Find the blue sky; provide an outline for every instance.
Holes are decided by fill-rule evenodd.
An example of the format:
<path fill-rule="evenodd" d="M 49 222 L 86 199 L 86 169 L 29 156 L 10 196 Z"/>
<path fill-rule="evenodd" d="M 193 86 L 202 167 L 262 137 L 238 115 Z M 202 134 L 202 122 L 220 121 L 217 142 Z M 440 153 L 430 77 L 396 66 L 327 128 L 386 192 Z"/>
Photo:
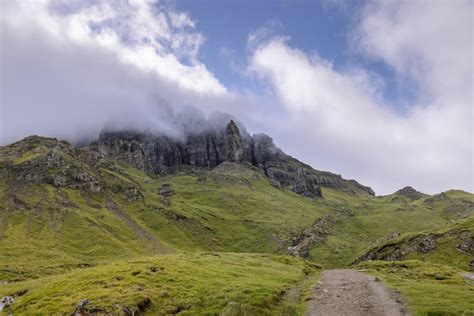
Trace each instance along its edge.
<path fill-rule="evenodd" d="M 259 81 L 245 75 L 242 70 L 248 58 L 247 40 L 250 33 L 254 32 L 267 23 L 271 23 L 274 28 L 274 33 L 289 37 L 288 44 L 309 53 L 316 53 L 321 57 L 332 62 L 335 69 L 342 69 L 356 65 L 362 65 L 383 79 L 384 83 L 383 93 L 388 105 L 393 107 L 397 112 L 404 113 L 407 106 L 415 100 L 416 96 L 413 89 L 413 83 L 407 77 L 400 81 L 396 77 L 394 71 L 378 60 L 368 59 L 357 53 L 351 46 L 351 31 L 357 21 L 359 14 L 358 10 L 363 7 L 364 1 L 358 0 L 343 2 L 301 0 L 254 1 L 246 0 L 241 1 L 189 0 L 178 0 L 172 3 L 178 10 L 188 12 L 197 23 L 197 29 L 205 35 L 206 39 L 200 51 L 200 58 L 206 65 L 226 86 L 244 90 L 248 89 L 260 94 L 262 88 Z"/>
<path fill-rule="evenodd" d="M 177 122 L 173 113 L 180 112 L 192 118 L 197 113 L 227 112 L 245 124 L 251 133 L 264 132 L 272 136 L 276 144 L 289 154 L 320 170 L 328 170 L 370 186 L 379 194 L 389 193 L 409 184 L 430 194 L 453 188 L 474 191 L 473 122 L 473 3 L 469 0 L 393 1 L 373 0 L 267 1 L 117 0 L 72 1 L 66 0 L 1 1 L 0 20 L 0 91 L 1 110 L 0 144 L 6 144 L 32 134 L 61 138 L 76 142 L 95 139 L 105 125 L 123 129 L 133 128 L 183 137 L 182 122 Z"/>
<path fill-rule="evenodd" d="M 343 64 L 346 58 L 347 42 L 346 36 L 349 23 L 345 14 L 338 10 L 325 9 L 322 3 L 313 1 L 203 1 L 178 0 L 175 6 L 180 10 L 187 11 L 197 22 L 197 28 L 206 34 L 206 40 L 201 51 L 202 60 L 211 68 L 223 82 L 234 85 L 236 81 L 246 85 L 232 70 L 227 59 L 221 54 L 221 49 L 227 49 L 235 53 L 234 57 L 242 62 L 247 58 L 247 39 L 249 34 L 261 27 L 267 22 L 271 21 L 279 24 L 278 31 L 291 37 L 290 44 L 309 52 L 316 50 L 320 55 L 331 59 L 337 64 Z"/>

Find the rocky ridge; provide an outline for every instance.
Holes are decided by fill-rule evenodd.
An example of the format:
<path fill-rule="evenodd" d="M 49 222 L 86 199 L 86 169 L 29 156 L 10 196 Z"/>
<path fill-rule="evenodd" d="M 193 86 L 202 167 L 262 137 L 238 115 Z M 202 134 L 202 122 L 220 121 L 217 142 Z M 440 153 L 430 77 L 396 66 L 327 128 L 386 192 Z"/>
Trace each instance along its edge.
<path fill-rule="evenodd" d="M 84 191 L 106 195 L 113 192 L 122 195 L 127 201 L 135 200 L 141 196 L 137 186 L 120 178 L 110 181 L 110 174 L 101 170 L 103 166 L 112 171 L 121 172 L 109 161 L 102 159 L 96 159 L 97 154 L 86 149 L 78 148 L 64 141 L 36 136 L 30 136 L 16 143 L 0 148 L 0 154 L 2 158 L 0 162 L 0 176 L 7 180 L 11 187 L 19 189 L 26 187 L 46 183 L 58 188 L 80 189 Z M 9 195 L 15 201 L 16 192 L 12 189 Z"/>
<path fill-rule="evenodd" d="M 393 237 L 386 240 L 381 244 L 373 248 L 357 259 L 352 263 L 355 264 L 365 261 L 373 260 L 396 261 L 403 260 L 413 254 L 429 254 L 438 251 L 438 248 L 446 246 L 452 248 L 452 250 L 458 252 L 467 258 L 471 258 L 468 269 L 474 269 L 474 261 L 472 258 L 474 255 L 474 239 L 471 227 L 469 223 L 472 223 L 472 219 L 468 219 L 461 224 L 456 223 L 451 227 L 443 231 L 438 230 L 434 230 L 430 232 L 422 233 L 409 236 L 402 236 L 398 233 L 394 233 Z"/>
<path fill-rule="evenodd" d="M 223 128 L 208 129 L 197 133 L 191 133 L 182 139 L 176 139 L 163 135 L 156 135 L 149 133 L 126 131 L 103 131 L 98 139 L 86 148 L 96 154 L 97 158 L 109 156 L 123 160 L 151 175 L 164 175 L 171 174 L 187 166 L 211 169 L 224 162 L 235 162 L 254 166 L 259 168 L 272 182 L 276 186 L 288 189 L 298 194 L 308 197 L 321 197 L 321 187 L 334 188 L 350 193 L 360 193 L 374 195 L 373 190 L 352 180 L 345 180 L 340 175 L 316 170 L 292 157 L 286 154 L 274 144 L 272 138 L 264 134 L 249 135 L 243 126 L 239 129 L 238 125 L 232 120 Z"/>

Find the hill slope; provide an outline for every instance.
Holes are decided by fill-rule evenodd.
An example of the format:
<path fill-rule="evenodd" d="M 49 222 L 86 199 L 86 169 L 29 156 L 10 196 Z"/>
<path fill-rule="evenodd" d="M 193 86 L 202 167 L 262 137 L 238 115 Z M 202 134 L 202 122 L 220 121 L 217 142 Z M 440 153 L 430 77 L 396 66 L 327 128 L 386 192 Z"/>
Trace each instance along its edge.
<path fill-rule="evenodd" d="M 11 283 L 0 287 L 0 297 L 6 295 L 14 295 L 16 300 L 10 309 L 17 314 L 71 314 L 75 309 L 77 303 L 86 300 L 90 302 L 77 311 L 83 314 L 95 313 L 128 315 L 144 313 L 155 315 L 178 314 L 216 314 L 231 315 L 252 314 L 256 315 L 271 314 L 282 308 L 284 292 L 306 277 L 319 271 L 317 267 L 294 258 L 268 255 L 203 253 L 199 254 L 166 255 L 155 257 L 137 258 L 133 260 L 122 261 L 40 279 Z"/>
<path fill-rule="evenodd" d="M 393 238 L 378 245 L 356 260 L 356 263 L 371 260 L 397 261 L 414 259 L 450 265 L 461 269 L 474 271 L 474 215 L 456 222 L 445 226 L 441 228 L 433 229 L 425 232 L 406 234 Z"/>
<path fill-rule="evenodd" d="M 113 258 L 126 258 L 134 255 L 167 253 L 179 250 L 197 251 L 207 250 L 286 253 L 286 241 L 292 234 L 329 211 L 311 200 L 301 198 L 294 193 L 276 188 L 258 170 L 230 163 L 222 165 L 211 171 L 193 169 L 168 177 L 152 178 L 133 167 L 118 161 L 106 160 L 98 166 L 90 163 L 87 150 L 77 149 L 66 143 L 48 139 L 33 137 L 2 149 L 1 187 L 2 191 L 0 258 L 6 265 L 2 266 L 0 274 L 7 279 L 16 279 L 37 276 L 72 267 L 88 265 Z M 20 258 L 15 263 L 8 264 L 10 258 Z"/>
<path fill-rule="evenodd" d="M 166 304 L 170 309 L 187 306 L 189 298 L 194 311 L 213 311 L 233 309 L 230 297 L 203 302 L 202 294 L 174 302 L 160 296 L 162 289 L 126 276 L 116 282 L 95 283 L 98 275 L 113 279 L 119 270 L 129 271 L 136 261 L 147 265 L 164 260 L 168 266 L 181 265 L 194 271 L 219 264 L 221 255 L 228 259 L 222 275 L 209 276 L 207 288 L 216 289 L 224 282 L 237 282 L 232 271 L 236 264 L 248 278 L 258 277 L 265 295 L 245 290 L 249 283 L 237 290 L 237 305 L 254 313 L 269 312 L 281 307 L 281 291 L 299 283 L 308 287 L 305 262 L 293 258 L 251 254 L 260 253 L 283 255 L 290 254 L 330 267 L 346 267 L 359 258 L 391 260 L 421 259 L 466 270 L 472 257 L 474 195 L 460 191 L 451 191 L 431 196 L 406 188 L 384 197 L 375 197 L 369 188 L 331 173 L 315 170 L 280 151 L 267 136 L 250 136 L 244 133 L 239 139 L 233 126 L 230 132 L 206 132 L 205 136 L 194 135 L 185 142 L 133 133 L 107 133 L 90 146 L 79 148 L 63 141 L 33 136 L 0 149 L 0 282 L 7 282 L 0 295 L 16 294 L 15 311 L 50 310 L 68 312 L 80 299 L 93 298 L 94 306 L 108 312 L 117 304 L 133 309 L 147 297 L 147 311 L 154 312 Z M 437 235 L 435 250 L 424 253 L 411 246 L 413 240 Z M 163 281 L 175 292 L 190 282 L 173 274 Z M 118 287 L 120 295 L 93 296 L 90 291 L 102 286 Z M 50 300 L 39 303 L 39 299 L 50 295 L 47 288 L 60 289 Z M 208 145 L 214 142 L 216 159 L 213 166 Z M 135 286 L 149 288 L 148 295 L 129 290 Z M 291 310 L 302 312 L 304 304 L 297 300 Z M 66 288 L 77 288 L 75 295 L 68 297 Z M 268 268 L 275 277 L 258 275 Z M 202 255 L 202 252 L 221 252 L 215 256 Z M 205 284 L 207 280 L 193 280 L 192 284 Z M 392 257 L 401 248 L 403 256 Z M 416 251 L 404 251 L 406 245 Z M 242 254 L 223 254 L 223 252 L 246 253 Z M 20 296 L 24 287 L 29 291 Z M 81 278 L 89 281 L 80 285 Z"/>

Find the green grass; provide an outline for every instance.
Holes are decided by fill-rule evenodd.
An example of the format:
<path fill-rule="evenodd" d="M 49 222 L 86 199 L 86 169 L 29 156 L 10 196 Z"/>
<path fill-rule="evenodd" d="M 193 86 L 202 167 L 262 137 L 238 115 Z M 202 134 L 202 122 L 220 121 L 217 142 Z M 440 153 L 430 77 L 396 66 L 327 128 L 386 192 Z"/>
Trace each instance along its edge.
<path fill-rule="evenodd" d="M 328 202 L 341 203 L 341 207 L 354 211 L 351 215 L 343 218 L 331 227 L 330 235 L 325 244 L 313 246 L 310 254 L 313 259 L 328 267 L 337 267 L 346 266 L 379 243 L 388 233 L 417 233 L 431 229 L 438 229 L 454 221 L 459 220 L 458 216 L 459 212 L 466 215 L 474 214 L 474 207 L 469 207 L 468 202 L 473 201 L 473 195 L 462 191 L 448 191 L 446 194 L 451 200 L 448 206 L 456 206 L 451 210 L 447 211 L 448 207 L 438 204 L 433 206 L 423 203 L 426 198 L 421 199 L 402 206 L 396 203 L 387 203 L 384 198 L 362 198 L 348 197 L 339 192 L 323 188 L 323 195 L 327 197 Z"/>
<path fill-rule="evenodd" d="M 43 184 L 14 188 L 0 180 L 4 202 L 0 217 L 3 224 L 0 228 L 0 280 L 11 280 L 37 277 L 86 263 L 95 264 L 137 255 L 149 255 L 179 251 L 217 251 L 285 253 L 291 238 L 313 224 L 318 219 L 339 209 L 350 211 L 328 228 L 329 234 L 325 243 L 313 245 L 309 258 L 328 267 L 346 266 L 376 244 L 379 239 L 392 232 L 411 233 L 442 226 L 457 216 L 455 212 L 446 212 L 445 204 L 455 205 L 458 200 L 472 199 L 471 195 L 461 191 L 452 191 L 427 206 L 422 199 L 403 206 L 365 195 L 353 195 L 336 190 L 323 188 L 324 199 L 312 200 L 272 186 L 264 175 L 254 169 L 239 165 L 225 164 L 211 171 L 199 170 L 187 170 L 169 177 L 153 178 L 126 164 L 112 161 L 113 169 L 95 168 L 84 159 L 62 153 L 61 157 L 68 163 L 100 180 L 103 190 L 98 193 L 92 193 L 83 188 L 58 188 Z M 164 183 L 170 185 L 175 194 L 166 199 L 158 193 Z M 112 213 L 107 207 L 107 199 L 114 201 L 123 216 Z M 10 212 L 19 206 L 12 202 L 13 198 L 21 201 L 22 212 Z M 20 258 L 14 265 L 8 260 L 13 257 Z M 31 151 L 22 151 L 23 155 Z"/>
<path fill-rule="evenodd" d="M 284 293 L 309 276 L 317 275 L 318 271 L 316 267 L 296 258 L 268 255 L 224 253 L 196 253 L 194 254 L 166 255 L 149 258 L 139 258 L 75 271 L 62 275 L 58 275 L 35 280 L 3 285 L 0 289 L 0 296 L 9 295 L 26 290 L 26 294 L 17 297 L 11 311 L 16 314 L 71 313 L 78 302 L 86 298 L 92 301 L 91 307 L 99 308 L 103 313 L 117 313 L 126 306 L 131 310 L 137 309 L 137 304 L 149 298 L 151 303 L 146 312 L 150 314 L 163 314 L 182 309 L 182 314 L 239 315 L 245 313 L 254 315 L 270 314 L 280 310 Z"/>
<path fill-rule="evenodd" d="M 14 160 L 14 164 L 21 164 L 27 161 L 32 159 L 37 158 L 44 155 L 44 151 L 36 152 L 27 151 L 22 155 Z"/>
<path fill-rule="evenodd" d="M 46 275 L 46 274 L 62 272 L 79 265 L 91 265 L 113 259 L 154 253 L 151 242 L 139 238 L 129 225 L 115 216 L 100 204 L 95 205 L 96 201 L 83 199 L 77 190 L 58 190 L 49 186 L 35 187 L 21 195 L 22 196 L 26 210 L 13 212 L 2 210 L 0 214 L 4 227 L 0 244 L 0 280 L 18 280 Z"/>
<path fill-rule="evenodd" d="M 386 285 L 399 291 L 407 301 L 410 308 L 414 315 L 474 315 L 474 283 L 461 275 L 462 271 L 448 266 L 412 260 L 400 262 L 393 262 L 373 261 L 360 264 L 358 268 L 365 269 L 369 273 L 377 276 L 382 279 Z"/>
<path fill-rule="evenodd" d="M 146 222 L 150 224 L 162 239 L 172 241 L 177 248 L 189 247 L 221 251 L 258 252 L 275 252 L 286 253 L 286 241 L 295 233 L 302 230 L 330 210 L 309 199 L 303 198 L 291 192 L 275 188 L 260 174 L 242 167 L 238 175 L 233 175 L 233 170 L 225 170 L 217 174 L 213 172 L 204 172 L 199 175 L 193 176 L 184 174 L 153 181 L 145 185 L 145 198 L 143 210 L 139 215 Z M 164 204 L 161 197 L 156 194 L 163 183 L 170 184 L 175 193 L 169 200 L 169 205 Z M 176 234 L 163 229 L 163 225 L 175 225 L 182 233 Z M 172 220 L 174 215 L 180 216 L 180 220 Z"/>
<path fill-rule="evenodd" d="M 329 268 L 348 266 L 368 250 L 385 243 L 387 234 L 398 232 L 402 234 L 397 240 L 431 230 L 442 231 L 460 227 L 473 232 L 472 217 L 465 220 L 459 218 L 474 214 L 474 195 L 454 190 L 412 201 L 394 194 L 383 197 L 374 197 L 358 192 L 352 194 L 334 189 L 322 188 L 323 199 L 310 199 L 273 186 L 261 171 L 252 167 L 233 164 L 223 164 L 212 170 L 184 168 L 173 175 L 159 178 L 148 175 L 125 163 L 107 158 L 99 164 L 83 150 L 70 151 L 65 144 L 33 136 L 25 141 L 0 148 L 0 296 L 28 289 L 27 293 L 17 298 L 13 307 L 16 313 L 70 313 L 80 299 L 90 298 L 96 307 L 111 313 L 125 306 L 135 309 L 139 302 L 149 298 L 152 302 L 148 310 L 151 314 L 184 308 L 183 313 L 202 313 L 231 315 L 252 314 L 302 315 L 307 307 L 303 300 L 310 296 L 318 275 L 311 264 L 291 257 L 277 256 L 286 254 L 291 240 L 324 216 L 333 218 L 325 229 L 326 239 L 313 245 L 308 259 Z M 472 310 L 472 305 L 459 303 L 459 298 L 466 300 L 472 290 L 458 274 L 456 268 L 465 268 L 470 259 L 456 250 L 459 240 L 453 237 L 440 240 L 436 251 L 425 254 L 413 253 L 404 258 L 430 261 L 424 265 L 416 261 L 405 263 L 363 263 L 364 268 L 381 275 L 388 284 L 400 289 L 418 314 L 449 310 Z M 88 186 L 75 178 L 76 173 L 89 175 L 101 186 L 99 191 L 91 191 Z M 54 151 L 60 162 L 56 167 L 47 167 L 44 154 Z M 437 269 L 446 273 L 450 282 L 434 280 L 428 274 Z M 60 174 L 71 182 L 66 186 L 54 187 L 51 178 Z M 160 191 L 165 184 L 175 192 L 170 196 L 162 196 Z M 41 181 L 14 181 L 25 176 L 38 176 Z M 150 267 L 160 267 L 159 272 L 151 272 Z M 443 304 L 433 303 L 431 299 L 439 299 Z"/>
<path fill-rule="evenodd" d="M 178 251 L 220 251 L 286 253 L 288 239 L 297 232 L 302 230 L 330 210 L 309 199 L 303 198 L 291 192 L 275 188 L 260 174 L 251 169 L 235 166 L 211 172 L 202 172 L 198 175 L 185 174 L 159 179 L 154 179 L 129 166 L 121 164 L 117 170 L 109 171 L 99 170 L 95 175 L 89 166 L 84 171 L 101 179 L 104 192 L 93 193 L 81 188 L 59 188 L 45 184 L 21 187 L 4 193 L 5 202 L 1 207 L 0 216 L 4 228 L 1 232 L 0 249 L 0 280 L 20 280 L 64 271 L 78 265 L 103 263 L 111 260 L 141 255 L 150 255 Z M 166 199 L 158 193 L 163 183 L 168 183 L 175 192 L 173 196 Z M 138 198 L 128 200 L 126 192 L 135 190 L 139 193 Z M 118 209 L 115 213 L 108 209 L 108 200 L 112 200 Z M 11 262 L 11 258 L 20 258 L 15 262 Z M 20 202 L 21 212 L 16 211 Z"/>
<path fill-rule="evenodd" d="M 378 251 L 377 259 L 383 259 L 391 255 L 395 251 L 403 250 L 407 254 L 400 259 L 407 260 L 411 259 L 436 263 L 452 266 L 464 270 L 472 270 L 470 263 L 472 259 L 472 254 L 469 254 L 469 249 L 460 250 L 458 246 L 462 245 L 469 247 L 470 240 L 474 235 L 474 215 L 451 224 L 445 225 L 440 228 L 433 229 L 421 232 L 403 234 L 388 241 L 382 242 L 373 247 L 372 251 Z M 436 247 L 432 250 L 428 252 L 415 251 L 414 246 L 424 240 L 435 240 Z"/>

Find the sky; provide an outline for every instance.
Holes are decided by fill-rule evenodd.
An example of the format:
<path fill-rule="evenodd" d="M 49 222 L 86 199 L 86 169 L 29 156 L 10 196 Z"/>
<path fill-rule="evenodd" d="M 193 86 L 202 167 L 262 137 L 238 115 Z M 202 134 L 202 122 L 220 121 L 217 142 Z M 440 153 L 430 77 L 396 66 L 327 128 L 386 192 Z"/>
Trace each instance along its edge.
<path fill-rule="evenodd" d="M 451 0 L 378 1 L 310 0 L 240 1 L 194 0 L 161 1 L 119 0 L 33 0 L 11 1 L 0 1 L 0 144 L 7 144 L 32 134 L 61 138 L 78 144 L 95 139 L 104 127 L 141 129 L 181 137 L 185 129 L 199 128 L 196 118 L 218 112 L 230 113 L 245 125 L 251 133 L 266 132 L 286 152 L 317 169 L 330 171 L 372 187 L 379 194 L 388 194 L 408 184 L 425 193 L 438 193 L 452 188 L 474 192 L 473 141 L 473 26 L 474 5 L 472 1 Z"/>

